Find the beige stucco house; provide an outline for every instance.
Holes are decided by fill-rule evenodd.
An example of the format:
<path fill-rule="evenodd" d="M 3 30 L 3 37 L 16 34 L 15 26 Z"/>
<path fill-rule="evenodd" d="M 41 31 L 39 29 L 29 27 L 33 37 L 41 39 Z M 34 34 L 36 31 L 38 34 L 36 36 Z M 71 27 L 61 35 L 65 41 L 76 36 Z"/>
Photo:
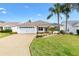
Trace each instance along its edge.
<path fill-rule="evenodd" d="M 47 32 L 48 31 L 48 27 L 52 26 L 52 24 L 44 21 L 36 21 L 34 22 L 27 22 L 23 23 L 15 22 L 10 22 L 0 23 L 0 30 L 11 29 L 13 31 L 11 32 L 24 33 L 32 33 L 43 32 Z"/>

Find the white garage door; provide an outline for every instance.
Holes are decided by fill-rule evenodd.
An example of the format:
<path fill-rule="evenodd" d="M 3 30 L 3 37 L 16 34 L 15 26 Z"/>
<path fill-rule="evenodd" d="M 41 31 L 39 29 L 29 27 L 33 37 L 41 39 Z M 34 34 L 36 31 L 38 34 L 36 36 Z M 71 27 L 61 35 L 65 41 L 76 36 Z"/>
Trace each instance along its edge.
<path fill-rule="evenodd" d="M 20 27 L 19 30 L 18 34 L 19 33 L 36 33 L 36 29 L 33 27 Z"/>

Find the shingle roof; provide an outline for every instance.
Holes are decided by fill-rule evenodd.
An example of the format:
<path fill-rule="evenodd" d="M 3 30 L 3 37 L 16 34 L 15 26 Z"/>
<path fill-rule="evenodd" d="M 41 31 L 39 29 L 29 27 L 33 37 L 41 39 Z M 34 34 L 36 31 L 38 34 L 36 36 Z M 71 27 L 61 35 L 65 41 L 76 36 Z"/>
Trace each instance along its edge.
<path fill-rule="evenodd" d="M 4 23 L 0 23 L 0 26 L 16 26 L 22 23 L 16 22 L 6 22 Z"/>
<path fill-rule="evenodd" d="M 74 26 L 79 23 L 79 21 L 68 21 L 67 23 L 73 26 Z M 66 23 L 64 22 L 63 22 L 61 23 Z"/>
<path fill-rule="evenodd" d="M 0 23 L 0 26 L 4 26 L 4 23 Z"/>
<path fill-rule="evenodd" d="M 77 23 L 73 26 L 78 26 L 79 28 L 79 23 Z"/>
<path fill-rule="evenodd" d="M 56 22 L 55 24 L 53 23 L 54 24 L 50 23 L 44 21 L 38 20 L 40 21 L 30 22 L 21 23 L 17 22 L 8 22 L 0 23 L 0 26 L 14 26 L 27 27 L 32 27 L 36 26 L 43 27 L 53 26 L 57 26 Z"/>
<path fill-rule="evenodd" d="M 28 22 L 18 25 L 21 27 L 32 27 L 36 26 L 43 27 L 47 27 L 51 25 L 50 23 L 43 21 L 36 21 L 34 22 Z"/>
<path fill-rule="evenodd" d="M 58 23 L 52 23 L 53 26 L 58 27 Z M 61 23 L 60 26 L 63 26 Z"/>

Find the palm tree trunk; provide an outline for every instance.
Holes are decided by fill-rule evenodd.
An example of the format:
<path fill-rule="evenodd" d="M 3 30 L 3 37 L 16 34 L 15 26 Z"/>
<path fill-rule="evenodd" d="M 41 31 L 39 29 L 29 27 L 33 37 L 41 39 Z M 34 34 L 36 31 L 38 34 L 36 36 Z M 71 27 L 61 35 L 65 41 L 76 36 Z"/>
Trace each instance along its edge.
<path fill-rule="evenodd" d="M 66 14 L 66 27 L 65 30 L 67 34 L 67 19 L 68 19 Z"/>
<path fill-rule="evenodd" d="M 60 31 L 60 27 L 59 18 L 59 13 L 57 14 L 58 20 L 58 31 Z"/>

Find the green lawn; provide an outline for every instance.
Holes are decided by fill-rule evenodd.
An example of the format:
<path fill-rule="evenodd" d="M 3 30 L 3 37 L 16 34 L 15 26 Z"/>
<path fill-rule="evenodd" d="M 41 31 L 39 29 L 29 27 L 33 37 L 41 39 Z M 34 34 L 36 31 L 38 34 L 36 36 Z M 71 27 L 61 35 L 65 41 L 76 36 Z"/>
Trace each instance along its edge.
<path fill-rule="evenodd" d="M 0 38 L 5 37 L 11 35 L 10 33 L 0 33 Z"/>
<path fill-rule="evenodd" d="M 46 38 L 38 38 L 34 39 L 30 47 L 31 54 L 34 56 L 79 56 L 79 36 L 77 35 L 52 35 L 54 36 L 50 36 Z"/>

